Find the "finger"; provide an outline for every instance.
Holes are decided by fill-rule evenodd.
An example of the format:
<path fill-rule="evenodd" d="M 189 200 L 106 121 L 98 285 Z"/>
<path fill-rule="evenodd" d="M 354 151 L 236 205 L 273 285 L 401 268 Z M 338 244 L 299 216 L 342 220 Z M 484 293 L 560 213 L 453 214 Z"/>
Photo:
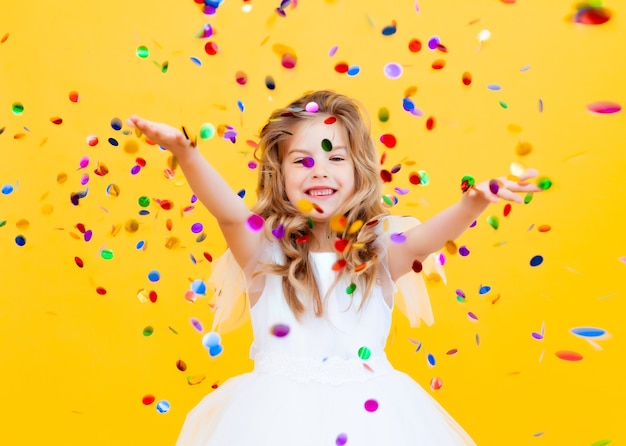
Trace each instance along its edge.
<path fill-rule="evenodd" d="M 497 194 L 499 197 L 505 200 L 514 202 L 519 203 L 523 203 L 523 199 L 518 195 L 514 192 L 506 188 L 500 188 Z"/>
<path fill-rule="evenodd" d="M 528 168 L 523 174 L 518 177 L 520 181 L 524 181 L 528 179 L 537 177 L 539 174 L 537 170 L 533 168 Z"/>

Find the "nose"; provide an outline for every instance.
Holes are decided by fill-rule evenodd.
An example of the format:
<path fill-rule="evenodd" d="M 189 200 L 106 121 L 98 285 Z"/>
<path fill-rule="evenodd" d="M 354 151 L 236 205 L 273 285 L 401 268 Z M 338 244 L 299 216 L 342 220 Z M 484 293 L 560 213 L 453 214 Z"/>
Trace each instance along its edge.
<path fill-rule="evenodd" d="M 321 160 L 315 160 L 315 162 L 311 169 L 311 174 L 312 178 L 327 178 L 328 176 L 328 171 L 327 167 L 323 161 Z"/>

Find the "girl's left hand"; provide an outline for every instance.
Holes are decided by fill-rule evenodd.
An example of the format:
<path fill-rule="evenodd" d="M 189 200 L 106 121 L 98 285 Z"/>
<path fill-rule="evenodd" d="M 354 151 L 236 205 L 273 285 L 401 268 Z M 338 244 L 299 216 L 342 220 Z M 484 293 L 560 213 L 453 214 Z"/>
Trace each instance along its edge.
<path fill-rule="evenodd" d="M 477 184 L 467 191 L 466 195 L 470 197 L 481 197 L 492 203 L 496 203 L 501 199 L 518 203 L 523 203 L 523 199 L 518 193 L 527 193 L 542 192 L 541 188 L 535 184 L 525 181 L 539 176 L 537 169 L 528 169 L 519 177 L 519 181 L 512 180 L 506 177 L 502 177 L 482 182 Z"/>

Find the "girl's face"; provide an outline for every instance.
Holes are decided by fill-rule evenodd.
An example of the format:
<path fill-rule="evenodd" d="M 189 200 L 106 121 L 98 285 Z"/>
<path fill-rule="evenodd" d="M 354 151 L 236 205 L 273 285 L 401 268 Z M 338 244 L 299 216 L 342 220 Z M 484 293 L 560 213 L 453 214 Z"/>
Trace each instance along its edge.
<path fill-rule="evenodd" d="M 289 201 L 298 207 L 300 200 L 305 200 L 314 205 L 315 209 L 310 214 L 314 221 L 328 221 L 353 195 L 355 191 L 355 185 L 354 164 L 350 154 L 347 135 L 343 125 L 337 121 L 328 125 L 324 121 L 327 115 L 316 119 L 303 121 L 293 129 L 293 136 L 289 138 L 284 150 L 282 165 L 285 188 Z"/>

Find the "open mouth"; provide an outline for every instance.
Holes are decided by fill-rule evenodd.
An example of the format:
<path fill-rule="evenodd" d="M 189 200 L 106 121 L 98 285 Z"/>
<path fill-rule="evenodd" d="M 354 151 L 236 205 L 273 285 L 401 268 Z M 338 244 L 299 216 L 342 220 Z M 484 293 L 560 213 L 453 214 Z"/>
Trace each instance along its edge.
<path fill-rule="evenodd" d="M 327 188 L 323 189 L 310 189 L 306 191 L 306 194 L 313 197 L 324 197 L 332 195 L 337 192 L 336 191 L 335 189 Z"/>

